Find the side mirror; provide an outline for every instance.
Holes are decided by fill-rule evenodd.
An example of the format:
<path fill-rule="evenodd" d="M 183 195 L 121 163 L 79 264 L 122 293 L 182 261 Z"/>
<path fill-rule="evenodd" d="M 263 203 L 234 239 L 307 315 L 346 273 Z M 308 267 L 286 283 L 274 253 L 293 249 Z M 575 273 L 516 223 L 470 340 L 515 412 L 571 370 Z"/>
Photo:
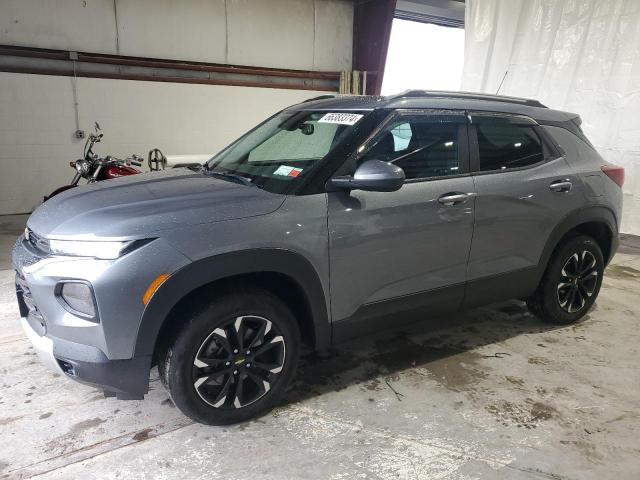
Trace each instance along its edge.
<path fill-rule="evenodd" d="M 341 176 L 330 179 L 327 185 L 331 190 L 361 190 L 366 191 L 389 192 L 399 190 L 402 186 L 405 180 L 405 175 L 403 170 L 399 167 L 380 160 L 368 160 L 359 166 L 353 176 Z"/>

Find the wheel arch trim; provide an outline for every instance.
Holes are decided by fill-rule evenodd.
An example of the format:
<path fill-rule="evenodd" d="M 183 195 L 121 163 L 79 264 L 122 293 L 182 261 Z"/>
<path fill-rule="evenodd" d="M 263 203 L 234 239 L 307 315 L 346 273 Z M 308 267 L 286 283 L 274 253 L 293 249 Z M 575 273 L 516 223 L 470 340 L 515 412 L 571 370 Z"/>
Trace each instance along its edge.
<path fill-rule="evenodd" d="M 290 278 L 300 286 L 301 291 L 305 293 L 311 314 L 316 348 L 324 348 L 330 344 L 331 334 L 326 295 L 318 273 L 309 260 L 298 253 L 286 249 L 272 248 L 260 248 L 216 255 L 192 262 L 171 275 L 158 289 L 144 309 L 138 330 L 134 352 L 134 357 L 153 354 L 157 339 L 161 329 L 173 308 L 191 292 L 210 283 L 239 275 L 266 272 L 282 274 Z"/>
<path fill-rule="evenodd" d="M 575 210 L 567 215 L 563 220 L 558 223 L 549 236 L 543 250 L 538 267 L 539 281 L 544 273 L 553 253 L 556 249 L 560 242 L 567 234 L 581 225 L 594 222 L 601 223 L 607 226 L 611 233 L 611 250 L 605 261 L 608 262 L 613 256 L 617 247 L 618 224 L 614 213 L 609 207 L 603 206 L 590 206 Z"/>

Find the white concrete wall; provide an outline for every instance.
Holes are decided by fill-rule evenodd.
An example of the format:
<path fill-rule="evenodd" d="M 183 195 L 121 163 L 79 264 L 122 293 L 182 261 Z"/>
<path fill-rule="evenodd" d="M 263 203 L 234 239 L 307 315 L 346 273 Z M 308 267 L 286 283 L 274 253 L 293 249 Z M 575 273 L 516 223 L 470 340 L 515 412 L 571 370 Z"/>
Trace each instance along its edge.
<path fill-rule="evenodd" d="M 38 47 L 87 52 L 284 68 L 339 71 L 351 68 L 353 3 L 348 0 L 0 0 L 0 44 Z M 193 154 L 214 153 L 270 114 L 286 106 L 325 92 L 300 91 L 80 78 L 77 84 L 80 128 L 90 132 L 94 121 L 101 123 L 106 137 L 96 152 L 121 156 L 135 153 L 143 155 L 152 147 L 159 147 L 167 154 Z M 29 212 L 55 187 L 68 182 L 73 174 L 67 163 L 81 156 L 84 140 L 75 139 L 74 103 L 71 78 L 20 74 L 0 73 L 0 214 Z"/>
<path fill-rule="evenodd" d="M 283 68 L 338 71 L 351 69 L 352 43 L 353 2 L 347 0 L 78 0 L 0 0 L 0 44 L 30 46 L 87 52 Z"/>
<path fill-rule="evenodd" d="M 104 140 L 96 147 L 96 153 L 125 156 L 136 153 L 145 157 L 150 148 L 158 147 L 166 154 L 213 154 L 269 115 L 286 106 L 317 95 L 323 92 L 221 86 L 78 78 L 79 125 L 89 133 L 94 121 L 99 121 L 104 133 Z M 73 171 L 67 163 L 82 156 L 84 141 L 73 138 L 75 124 L 71 78 L 22 74 L 0 73 L 0 214 L 29 212 L 41 202 L 43 196 L 71 179 Z"/>

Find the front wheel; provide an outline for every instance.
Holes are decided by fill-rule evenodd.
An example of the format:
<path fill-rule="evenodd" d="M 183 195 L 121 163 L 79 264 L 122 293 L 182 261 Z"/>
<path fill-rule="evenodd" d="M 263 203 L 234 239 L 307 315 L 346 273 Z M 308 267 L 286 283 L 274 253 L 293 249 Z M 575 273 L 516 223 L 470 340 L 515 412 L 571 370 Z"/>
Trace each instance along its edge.
<path fill-rule="evenodd" d="M 532 313 L 547 322 L 559 324 L 572 324 L 584 316 L 595 302 L 601 286 L 604 267 L 604 260 L 600 247 L 593 238 L 586 236 L 577 236 L 569 239 L 560 247 L 552 259 L 538 288 L 534 295 L 527 300 L 527 305 Z"/>
<path fill-rule="evenodd" d="M 221 425 L 244 421 L 266 412 L 282 395 L 295 373 L 300 349 L 300 335 L 297 323 L 291 312 L 281 300 L 267 292 L 255 288 L 223 295 L 195 312 L 164 355 L 162 369 L 171 398 L 180 410 L 195 421 L 206 424 Z"/>

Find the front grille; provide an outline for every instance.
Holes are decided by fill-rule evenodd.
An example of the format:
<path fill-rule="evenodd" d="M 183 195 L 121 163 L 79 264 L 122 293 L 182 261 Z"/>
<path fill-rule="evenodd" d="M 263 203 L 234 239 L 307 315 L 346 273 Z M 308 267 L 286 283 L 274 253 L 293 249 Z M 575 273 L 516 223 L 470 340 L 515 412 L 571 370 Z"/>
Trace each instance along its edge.
<path fill-rule="evenodd" d="M 48 240 L 41 237 L 35 233 L 28 227 L 25 231 L 25 240 L 33 247 L 38 250 L 46 253 L 50 252 L 49 244 Z"/>
<path fill-rule="evenodd" d="M 19 272 L 16 272 L 16 291 L 19 307 L 21 317 L 27 317 L 31 315 L 39 319 L 43 319 L 42 315 L 38 309 L 34 301 L 29 288 L 24 279 Z"/>

